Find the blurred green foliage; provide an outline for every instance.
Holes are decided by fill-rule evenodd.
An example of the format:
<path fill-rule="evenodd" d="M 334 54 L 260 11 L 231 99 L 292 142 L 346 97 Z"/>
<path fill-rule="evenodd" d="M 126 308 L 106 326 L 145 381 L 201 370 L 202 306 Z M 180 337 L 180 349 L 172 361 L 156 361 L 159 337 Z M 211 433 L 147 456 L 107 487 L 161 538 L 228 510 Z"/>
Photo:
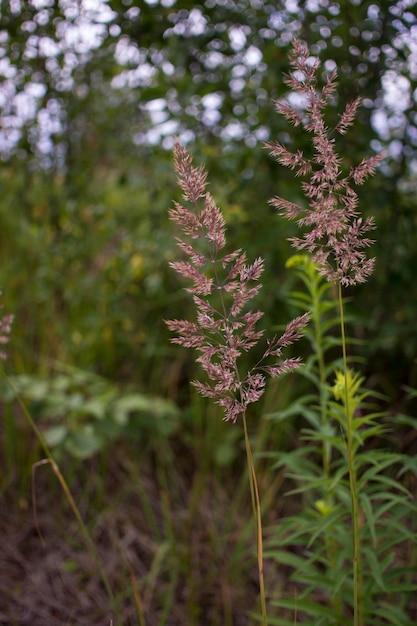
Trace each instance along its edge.
<path fill-rule="evenodd" d="M 262 141 L 275 138 L 302 150 L 307 144 L 301 129 L 290 129 L 274 111 L 273 99 L 286 97 L 287 50 L 293 36 L 301 36 L 320 57 L 325 71 L 339 67 L 339 87 L 328 122 L 334 121 L 346 102 L 360 94 L 364 100 L 357 123 L 340 147 L 347 168 L 375 150 L 387 149 L 387 160 L 375 178 L 361 190 L 361 210 L 376 217 L 376 276 L 356 293 L 357 337 L 368 337 L 366 357 L 375 382 L 397 400 L 402 384 L 417 385 L 415 305 L 417 290 L 414 274 L 416 262 L 416 80 L 411 39 L 417 19 L 406 3 L 319 0 L 314 2 L 227 0 L 220 2 L 104 0 L 96 5 L 50 2 L 2 3 L 0 20 L 3 82 L 0 89 L 2 113 L 0 187 L 0 280 L 6 309 L 17 314 L 10 352 L 18 372 L 47 373 L 55 358 L 113 379 L 136 382 L 141 390 L 184 401 L 188 396 L 185 383 L 192 374 L 191 359 L 170 345 L 163 318 L 187 316 L 189 303 L 166 264 L 175 253 L 165 212 L 178 193 L 171 167 L 170 149 L 173 132 L 192 143 L 196 162 L 204 160 L 210 173 L 211 190 L 227 216 L 230 246 L 246 248 L 249 258 L 266 257 L 266 269 L 260 305 L 265 311 L 265 325 L 272 329 L 289 318 L 286 298 L 292 284 L 284 269 L 293 227 L 272 213 L 267 200 L 277 194 L 300 202 L 302 193 L 297 182 L 269 158 Z"/>
<path fill-rule="evenodd" d="M 123 436 L 135 439 L 159 437 L 166 438 L 173 435 L 178 425 L 179 411 L 172 402 L 140 393 L 134 390 L 121 390 L 114 384 L 89 372 L 66 367 L 61 365 L 51 378 L 38 378 L 27 375 L 15 376 L 10 379 L 10 385 L 2 394 L 4 401 L 11 402 L 19 397 L 27 404 L 32 416 L 42 429 L 46 444 L 53 450 L 55 458 L 59 459 L 65 451 L 77 458 L 84 459 L 104 450 L 110 443 Z"/>

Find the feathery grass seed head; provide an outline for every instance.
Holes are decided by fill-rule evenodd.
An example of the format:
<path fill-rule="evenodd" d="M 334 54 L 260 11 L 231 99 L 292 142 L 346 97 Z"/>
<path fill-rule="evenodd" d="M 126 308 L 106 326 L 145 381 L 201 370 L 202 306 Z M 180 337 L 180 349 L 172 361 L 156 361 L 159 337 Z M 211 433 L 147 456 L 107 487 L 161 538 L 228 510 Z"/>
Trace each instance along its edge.
<path fill-rule="evenodd" d="M 301 336 L 302 330 L 309 320 L 309 315 L 304 315 L 290 322 L 282 336 L 269 341 L 263 355 L 254 367 L 244 373 L 239 368 L 241 356 L 259 343 L 265 331 L 255 328 L 263 313 L 259 311 L 246 310 L 247 304 L 258 294 L 264 262 L 262 258 L 256 259 L 252 264 L 248 264 L 245 252 L 240 249 L 227 253 L 222 252 L 226 246 L 226 233 L 224 216 L 206 189 L 207 174 L 202 166 L 195 168 L 187 151 L 176 140 L 174 148 L 174 163 L 184 200 L 192 204 L 192 209 L 176 202 L 168 215 L 180 228 L 183 236 L 177 238 L 177 245 L 189 260 L 171 262 L 170 266 L 193 285 L 186 290 L 193 294 L 193 299 L 197 310 L 195 323 L 184 320 L 169 320 L 165 323 L 176 336 L 171 341 L 182 346 L 196 349 L 198 353 L 197 361 L 207 375 L 208 382 L 196 381 L 192 383 L 202 395 L 215 400 L 224 410 L 226 420 L 235 421 L 246 409 L 248 405 L 259 400 L 264 392 L 266 384 L 266 375 L 274 377 L 299 367 L 300 359 L 282 359 L 282 350 L 290 345 Z"/>
<path fill-rule="evenodd" d="M 357 209 L 358 197 L 351 184 L 360 185 L 374 172 L 384 155 L 379 154 L 363 160 L 346 175 L 342 172 L 342 160 L 335 150 L 335 132 L 344 135 L 353 123 L 360 103 L 360 97 L 348 104 L 334 129 L 327 128 L 324 116 L 324 109 L 336 88 L 337 72 L 331 73 L 321 91 L 317 85 L 318 60 L 312 57 L 305 43 L 295 40 L 290 58 L 293 70 L 285 82 L 295 93 L 302 95 L 303 111 L 298 111 L 288 102 L 277 102 L 277 110 L 294 126 L 302 125 L 312 136 L 314 155 L 310 160 L 299 150 L 294 153 L 278 142 L 269 142 L 267 146 L 280 164 L 295 171 L 296 176 L 309 177 L 301 184 L 308 206 L 304 207 L 279 197 L 272 198 L 271 204 L 287 218 L 296 219 L 299 226 L 306 229 L 303 236 L 290 239 L 294 247 L 311 255 L 318 266 L 321 273 L 330 281 L 340 282 L 344 286 L 365 282 L 374 269 L 374 259 L 368 259 L 365 250 L 374 242 L 366 236 L 375 227 L 372 218 L 361 220 Z"/>

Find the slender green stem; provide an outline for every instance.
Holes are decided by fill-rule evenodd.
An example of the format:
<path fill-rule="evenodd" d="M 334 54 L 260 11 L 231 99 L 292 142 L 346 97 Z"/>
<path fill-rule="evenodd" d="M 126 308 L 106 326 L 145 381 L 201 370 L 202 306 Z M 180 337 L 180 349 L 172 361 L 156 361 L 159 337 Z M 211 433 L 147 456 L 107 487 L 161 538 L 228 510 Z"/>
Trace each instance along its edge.
<path fill-rule="evenodd" d="M 251 494 L 253 512 L 256 524 L 258 565 L 262 622 L 262 626 L 267 626 L 267 618 L 265 594 L 263 566 L 263 547 L 262 526 L 262 522 L 260 500 L 256 474 L 251 446 L 247 427 L 246 414 L 243 412 L 243 422 L 244 426 L 245 442 L 249 474 Z"/>
<path fill-rule="evenodd" d="M 267 619 L 265 593 L 263 566 L 263 544 L 262 529 L 261 508 L 257 480 L 252 451 L 247 428 L 246 414 L 244 411 L 243 418 L 245 440 L 249 477 L 251 495 L 251 499 L 257 537 L 257 549 L 260 595 L 262 619 L 262 626 L 267 626 Z M 222 289 L 220 289 L 221 304 L 223 311 L 223 318 L 228 321 L 228 313 L 224 302 Z M 215 276 L 217 283 L 221 285 L 217 274 L 215 262 L 216 256 L 214 251 L 212 258 Z M 236 367 L 236 372 L 237 380 L 241 379 L 239 373 Z"/>
<path fill-rule="evenodd" d="M 323 334 L 321 324 L 319 287 L 321 277 L 316 272 L 315 268 L 310 274 L 309 286 L 312 305 L 312 320 L 315 337 L 317 361 L 319 373 L 320 387 L 320 400 L 321 420 L 322 426 L 326 426 L 328 422 L 327 407 L 327 386 L 325 361 L 323 349 Z M 328 441 L 323 441 L 322 446 L 322 461 L 324 474 L 326 479 L 330 479 L 330 447 Z M 331 498 L 327 492 L 326 497 L 327 504 L 331 504 Z"/>
<path fill-rule="evenodd" d="M 347 458 L 351 498 L 352 532 L 353 552 L 354 620 L 354 626 L 363 626 L 363 602 L 362 579 L 361 538 L 359 515 L 359 496 L 357 482 L 357 477 L 355 459 L 355 450 L 353 420 L 354 416 L 349 404 L 349 374 L 347 364 L 347 358 L 344 314 L 342 292 L 342 287 L 339 282 L 338 288 L 343 359 L 345 402 L 347 446 Z"/>

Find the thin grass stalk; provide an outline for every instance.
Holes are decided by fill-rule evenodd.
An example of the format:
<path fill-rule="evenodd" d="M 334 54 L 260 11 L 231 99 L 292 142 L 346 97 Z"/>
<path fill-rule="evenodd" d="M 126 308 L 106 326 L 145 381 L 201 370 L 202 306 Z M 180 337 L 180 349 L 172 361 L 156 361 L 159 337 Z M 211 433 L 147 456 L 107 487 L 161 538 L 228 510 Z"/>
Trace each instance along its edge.
<path fill-rule="evenodd" d="M 338 293 L 342 344 L 344 383 L 346 423 L 347 440 L 346 445 L 347 458 L 351 499 L 352 532 L 353 554 L 353 586 L 354 626 L 363 626 L 363 599 L 362 576 L 361 533 L 360 529 L 359 510 L 359 496 L 357 482 L 357 476 L 355 464 L 355 449 L 353 423 L 354 414 L 349 407 L 349 385 L 347 361 L 346 341 L 342 289 L 340 281 L 338 287 Z"/>
<path fill-rule="evenodd" d="M 260 501 L 257 479 L 247 426 L 246 411 L 243 414 L 243 420 L 245 439 L 245 443 L 250 483 L 251 497 L 253 511 L 256 524 L 257 544 L 258 569 L 259 575 L 260 599 L 261 604 L 262 626 L 267 626 L 267 617 L 265 593 L 263 566 L 263 543 L 262 520 Z"/>
<path fill-rule="evenodd" d="M 134 600 L 136 609 L 136 614 L 139 622 L 139 626 L 146 626 L 144 615 L 143 603 L 141 597 L 132 567 L 128 563 L 129 575 L 131 582 L 131 586 Z"/>
<path fill-rule="evenodd" d="M 164 596 L 165 600 L 158 623 L 158 626 L 167 626 L 169 623 L 170 613 L 174 604 L 175 598 L 175 593 L 177 588 L 180 575 L 179 569 L 175 567 L 174 572 L 170 578 L 169 584 Z"/>
<path fill-rule="evenodd" d="M 321 422 L 324 427 L 328 425 L 327 386 L 325 360 L 323 349 L 323 336 L 320 319 L 320 302 L 319 287 L 320 283 L 317 276 L 312 278 L 309 287 L 312 300 L 311 314 L 316 344 L 316 350 L 320 384 L 320 400 Z M 322 459 L 323 469 L 326 479 L 330 479 L 330 451 L 328 442 L 323 441 L 322 446 Z M 331 497 L 327 492 L 326 497 L 326 503 L 331 506 Z"/>
<path fill-rule="evenodd" d="M 263 336 L 263 331 L 256 330 L 256 324 L 263 315 L 262 311 L 244 311 L 247 304 L 259 291 L 264 262 L 260 257 L 248 266 L 245 253 L 241 248 L 225 255 L 226 240 L 224 216 L 206 189 L 207 173 L 203 167 L 193 168 L 191 155 L 176 141 L 174 147 L 174 162 L 184 199 L 194 205 L 194 212 L 178 203 L 169 211 L 170 219 L 181 227 L 185 240 L 177 238 L 178 247 L 188 256 L 188 261 L 171 262 L 170 266 L 194 285 L 187 290 L 192 293 L 197 309 L 197 322 L 185 320 L 166 320 L 168 328 L 177 335 L 171 339 L 177 344 L 196 349 L 199 353 L 197 360 L 207 375 L 207 381 L 192 381 L 194 385 L 204 397 L 211 398 L 224 409 L 226 421 L 236 422 L 239 416 L 243 418 L 250 487 L 257 539 L 258 563 L 262 619 L 263 626 L 267 626 L 263 563 L 261 508 L 252 451 L 247 430 L 246 411 L 248 405 L 258 401 L 265 391 L 267 376 L 274 378 L 299 366 L 300 358 L 281 359 L 282 350 L 299 338 L 311 315 L 307 313 L 291 321 L 286 327 L 283 335 L 267 341 L 263 355 L 253 367 L 241 379 L 239 363 L 239 357 L 251 350 Z M 212 298 L 216 291 L 220 298 L 220 310 L 213 305 Z M 206 249 L 198 250 L 193 245 L 202 238 L 206 244 Z M 209 264 L 210 272 L 205 269 Z"/>
<path fill-rule="evenodd" d="M 254 517 L 257 540 L 257 554 L 259 581 L 262 622 L 262 626 L 267 626 L 267 619 L 265 593 L 263 569 L 263 547 L 262 524 L 260 500 L 256 474 L 247 426 L 246 411 L 243 411 L 242 416 L 244 427 L 245 440 L 251 497 L 252 508 Z M 224 318 L 228 317 L 227 309 L 224 301 L 223 292 L 220 293 Z M 216 266 L 215 267 L 215 274 L 218 284 L 220 284 Z M 236 375 L 238 380 L 240 380 L 240 374 L 236 366 Z"/>
<path fill-rule="evenodd" d="M 115 616 L 117 616 L 117 605 L 107 576 L 103 567 L 98 553 L 90 534 L 73 497 L 70 489 L 65 479 L 51 453 L 45 439 L 35 423 L 26 406 L 13 385 L 10 379 L 6 375 L 6 380 L 16 397 L 25 417 L 36 436 L 47 458 L 44 462 L 49 462 L 63 490 L 69 504 L 79 525 L 85 541 L 97 568 L 110 602 L 110 604 Z"/>

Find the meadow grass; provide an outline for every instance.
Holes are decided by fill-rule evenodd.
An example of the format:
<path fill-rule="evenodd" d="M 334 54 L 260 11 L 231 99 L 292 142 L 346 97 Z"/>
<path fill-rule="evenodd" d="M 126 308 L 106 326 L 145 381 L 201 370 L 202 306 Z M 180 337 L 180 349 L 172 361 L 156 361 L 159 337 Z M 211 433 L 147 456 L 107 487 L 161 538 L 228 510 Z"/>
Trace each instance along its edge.
<path fill-rule="evenodd" d="M 176 404 L 166 398 L 120 387 L 82 370 L 56 365 L 57 373 L 46 380 L 30 376 L 10 377 L 10 402 L 17 402 L 38 443 L 33 460 L 23 461 L 29 438 L 15 426 L 16 405 L 6 404 L 3 441 L 7 474 L 12 475 L 14 464 L 31 464 L 35 475 L 43 464 L 52 468 L 81 533 L 81 550 L 88 548 L 101 590 L 99 618 L 115 625 L 234 625 L 256 623 L 284 626 L 307 623 L 316 626 L 411 626 L 416 620 L 417 513 L 413 491 L 417 472 L 413 460 L 397 453 L 391 433 L 394 418 L 384 411 L 384 398 L 368 386 L 360 373 L 360 343 L 349 335 L 355 320 L 348 313 L 354 285 L 370 280 L 375 261 L 368 257 L 373 219 L 359 214 L 357 188 L 374 171 L 382 155 L 371 156 L 345 172 L 336 146 L 354 122 L 360 100 L 348 103 L 334 128 L 328 128 L 324 111 L 336 91 L 336 73 L 320 84 L 319 65 L 305 45 L 295 41 L 291 57 L 292 71 L 287 81 L 300 103 L 296 108 L 286 100 L 277 103 L 278 110 L 291 124 L 304 126 L 313 143 L 309 156 L 273 141 L 266 146 L 282 165 L 295 171 L 306 199 L 303 205 L 277 196 L 270 203 L 287 218 L 296 219 L 303 233 L 291 241 L 299 253 L 287 263 L 299 282 L 287 299 L 296 317 L 278 329 L 261 329 L 262 311 L 248 308 L 259 296 L 264 259 L 248 260 L 243 249 L 227 249 L 225 218 L 207 189 L 207 173 L 202 165 L 195 167 L 190 153 L 177 142 L 174 147 L 175 167 L 184 200 L 169 211 L 180 233 L 177 242 L 186 260 L 172 260 L 170 266 L 188 282 L 187 292 L 196 309 L 193 319 L 167 319 L 175 344 L 194 349 L 197 378 Z M 78 464 L 65 465 L 68 452 L 76 459 L 98 458 L 96 488 L 84 494 L 76 487 L 80 479 Z M 124 436 L 129 451 L 111 458 L 111 444 Z M 0 326 L 1 343 L 8 343 L 12 319 L 7 315 Z M 124 487 L 108 488 L 113 478 L 108 467 L 116 467 Z M 284 356 L 293 344 L 303 337 L 299 356 Z M 165 371 L 162 366 L 151 373 L 155 387 Z M 178 357 L 176 377 L 183 371 L 183 357 Z M 413 418 L 401 417 L 401 423 L 414 428 Z M 69 558 L 66 563 L 68 571 L 77 566 Z M 65 479 L 61 458 L 72 480 Z M 7 492 L 9 480 L 5 478 L 1 489 Z M 242 458 L 246 458 L 247 472 L 242 472 Z M 34 418 L 25 401 L 31 401 Z M 26 491 L 28 475 L 20 488 Z M 43 459 L 36 461 L 40 446 Z"/>
<path fill-rule="evenodd" d="M 301 185 L 306 201 L 304 205 L 276 196 L 270 202 L 284 216 L 295 220 L 303 230 L 302 235 L 291 239 L 294 248 L 311 256 L 312 272 L 303 274 L 311 299 L 302 316 L 289 323 L 280 338 L 272 337 L 248 370 L 242 369 L 241 357 L 259 345 L 265 331 L 256 328 L 263 312 L 246 311 L 246 304 L 259 292 L 263 261 L 260 257 L 249 265 L 242 249 L 227 253 L 224 217 L 206 188 L 207 173 L 202 166 L 194 168 L 191 156 L 177 142 L 174 150 L 176 171 L 184 200 L 192 209 L 177 202 L 169 215 L 183 232 L 177 243 L 188 261 L 172 262 L 170 266 L 193 285 L 186 290 L 192 294 L 196 310 L 196 321 L 168 320 L 168 327 L 177 335 L 172 341 L 197 351 L 197 361 L 205 372 L 204 382 L 193 382 L 202 395 L 212 399 L 224 409 L 226 421 L 242 420 L 246 447 L 252 506 L 255 521 L 262 625 L 268 624 L 263 566 L 263 536 L 260 497 L 247 427 L 247 407 L 261 398 L 266 386 L 266 376 L 276 377 L 297 367 L 300 361 L 294 358 L 268 364 L 270 356 L 281 359 L 283 350 L 299 338 L 308 322 L 313 319 L 316 374 L 321 419 L 310 439 L 320 443 L 323 475 L 312 481 L 313 475 L 304 473 L 305 484 L 299 490 L 312 489 L 323 492 L 315 507 L 322 517 L 307 546 L 314 553 L 319 537 L 347 515 L 350 523 L 343 536 L 350 542 L 350 550 L 339 552 L 338 568 L 348 560 L 351 574 L 342 581 L 336 575 L 337 587 L 352 587 L 350 601 L 330 589 L 328 593 L 335 602 L 326 608 L 310 599 L 297 603 L 306 612 L 340 624 L 350 618 L 345 607 L 351 607 L 353 626 L 372 624 L 377 608 L 368 602 L 370 593 L 364 582 L 364 562 L 365 554 L 374 580 L 384 589 L 384 576 L 393 560 L 378 560 L 376 528 L 381 516 L 377 503 L 386 497 L 380 486 L 398 488 L 387 498 L 401 508 L 411 495 L 384 472 L 401 461 L 400 456 L 377 450 L 363 450 L 367 440 L 384 436 L 384 428 L 378 421 L 380 413 L 370 412 L 367 404 L 368 392 L 361 390 L 363 379 L 349 367 L 343 290 L 368 280 L 373 271 L 375 259 L 367 256 L 372 241 L 367 234 L 375 228 L 373 218 L 359 215 L 357 187 L 373 174 L 383 155 L 370 156 L 345 172 L 342 167 L 343 159 L 336 151 L 336 135 L 344 136 L 355 120 L 360 98 L 347 104 L 334 128 L 327 127 L 325 109 L 336 90 L 336 70 L 320 86 L 318 76 L 319 63 L 303 43 L 295 40 L 290 58 L 292 71 L 286 81 L 301 103 L 296 107 L 286 100 L 277 102 L 277 110 L 294 126 L 302 125 L 311 136 L 312 157 L 299 150 L 292 152 L 280 142 L 269 142 L 267 146 L 280 164 L 293 170 L 302 181 Z M 331 388 L 325 361 L 325 323 L 322 319 L 314 272 L 335 286 L 341 353 L 341 368 L 331 371 L 335 381 Z M 336 574 L 334 559 L 336 555 L 332 537 L 326 532 L 325 539 L 331 571 Z M 372 548 L 362 546 L 364 515 L 371 528 L 374 540 Z M 340 486 L 343 493 L 343 509 L 333 500 Z M 408 528 L 393 543 L 402 543 L 410 538 Z M 315 575 L 312 580 L 317 584 L 321 576 Z"/>

